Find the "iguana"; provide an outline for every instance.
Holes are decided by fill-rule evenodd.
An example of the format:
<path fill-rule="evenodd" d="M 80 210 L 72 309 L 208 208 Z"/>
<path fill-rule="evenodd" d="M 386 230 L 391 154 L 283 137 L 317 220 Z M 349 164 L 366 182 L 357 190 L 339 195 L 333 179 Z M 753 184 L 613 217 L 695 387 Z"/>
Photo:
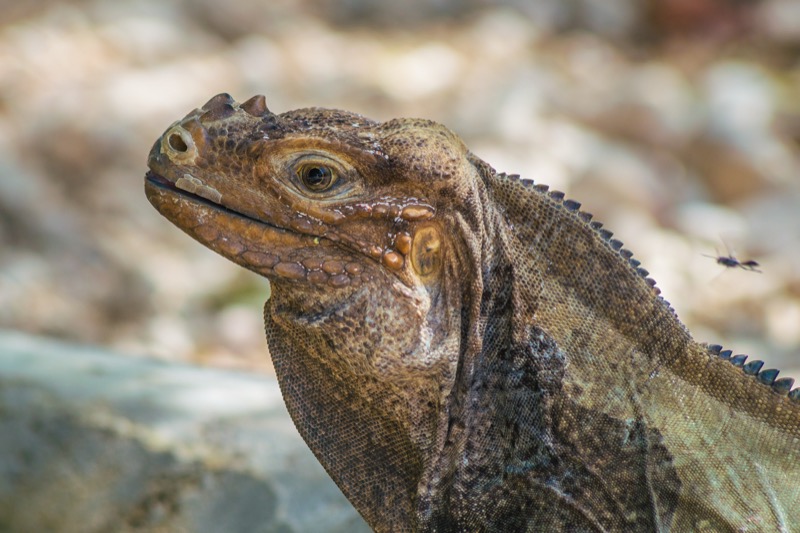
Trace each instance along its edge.
<path fill-rule="evenodd" d="M 240 103 L 222 93 L 170 126 L 151 149 L 145 188 L 148 199 L 160 213 L 199 242 L 236 263 L 268 278 L 273 290 L 264 312 L 269 347 L 285 402 L 299 432 L 341 490 L 375 531 L 800 531 L 800 390 L 775 370 L 718 346 L 696 343 L 635 258 L 576 202 L 547 187 L 494 171 L 446 127 L 424 119 L 398 119 L 378 122 L 350 112 L 315 108 L 272 114 L 261 95 Z"/>

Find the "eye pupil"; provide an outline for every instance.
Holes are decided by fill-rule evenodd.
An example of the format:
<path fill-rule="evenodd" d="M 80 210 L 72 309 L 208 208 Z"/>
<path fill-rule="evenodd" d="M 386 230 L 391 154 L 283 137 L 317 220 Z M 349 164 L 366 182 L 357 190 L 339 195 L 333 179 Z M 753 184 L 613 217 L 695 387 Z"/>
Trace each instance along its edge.
<path fill-rule="evenodd" d="M 318 167 L 312 167 L 307 173 L 306 179 L 310 185 L 320 184 L 325 180 L 326 172 L 322 169 Z"/>
<path fill-rule="evenodd" d="M 334 181 L 331 169 L 325 166 L 309 166 L 302 169 L 300 173 L 300 176 L 305 186 L 314 191 L 320 192 L 326 190 L 332 186 Z"/>

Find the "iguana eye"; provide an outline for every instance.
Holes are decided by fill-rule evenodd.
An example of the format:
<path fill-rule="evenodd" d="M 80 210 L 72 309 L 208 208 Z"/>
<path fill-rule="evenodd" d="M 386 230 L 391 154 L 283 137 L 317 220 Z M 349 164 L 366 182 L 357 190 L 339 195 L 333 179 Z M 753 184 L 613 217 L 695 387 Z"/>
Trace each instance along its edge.
<path fill-rule="evenodd" d="M 305 187 L 314 192 L 322 192 L 331 188 L 337 180 L 337 176 L 333 169 L 325 165 L 313 163 L 300 165 L 297 172 L 298 176 Z"/>

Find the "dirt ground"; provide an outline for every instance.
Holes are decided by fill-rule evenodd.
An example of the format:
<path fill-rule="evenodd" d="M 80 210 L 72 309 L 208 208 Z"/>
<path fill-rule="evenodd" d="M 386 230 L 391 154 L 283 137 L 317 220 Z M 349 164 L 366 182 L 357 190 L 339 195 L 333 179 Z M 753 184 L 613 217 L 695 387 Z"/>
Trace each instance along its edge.
<path fill-rule="evenodd" d="M 270 372 L 260 314 L 268 284 L 189 240 L 152 210 L 142 192 L 146 156 L 152 143 L 170 123 L 221 91 L 241 100 L 262 92 L 274 112 L 312 105 L 350 109 L 379 120 L 400 116 L 422 116 L 447 124 L 496 169 L 541 181 L 577 200 L 633 251 L 698 340 L 714 342 L 767 361 L 767 366 L 800 370 L 800 5 L 794 0 L 617 0 L 593 3 L 588 0 L 387 2 L 315 0 L 163 2 L 159 0 L 0 2 L 0 326 L 115 348 L 125 353 Z M 724 268 L 703 255 L 730 254 L 760 262 L 763 274 Z"/>

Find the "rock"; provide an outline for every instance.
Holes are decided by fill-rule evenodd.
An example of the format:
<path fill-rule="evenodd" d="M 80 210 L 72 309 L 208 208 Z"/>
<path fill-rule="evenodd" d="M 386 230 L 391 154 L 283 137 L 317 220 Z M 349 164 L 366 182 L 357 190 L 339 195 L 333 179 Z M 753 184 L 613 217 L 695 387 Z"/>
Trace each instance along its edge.
<path fill-rule="evenodd" d="M 0 531 L 96 532 L 115 531 L 260 532 L 328 531 L 337 532 L 370 531 L 319 465 L 294 429 L 274 379 L 127 357 L 95 349 L 69 345 L 8 331 L 0 331 Z"/>

